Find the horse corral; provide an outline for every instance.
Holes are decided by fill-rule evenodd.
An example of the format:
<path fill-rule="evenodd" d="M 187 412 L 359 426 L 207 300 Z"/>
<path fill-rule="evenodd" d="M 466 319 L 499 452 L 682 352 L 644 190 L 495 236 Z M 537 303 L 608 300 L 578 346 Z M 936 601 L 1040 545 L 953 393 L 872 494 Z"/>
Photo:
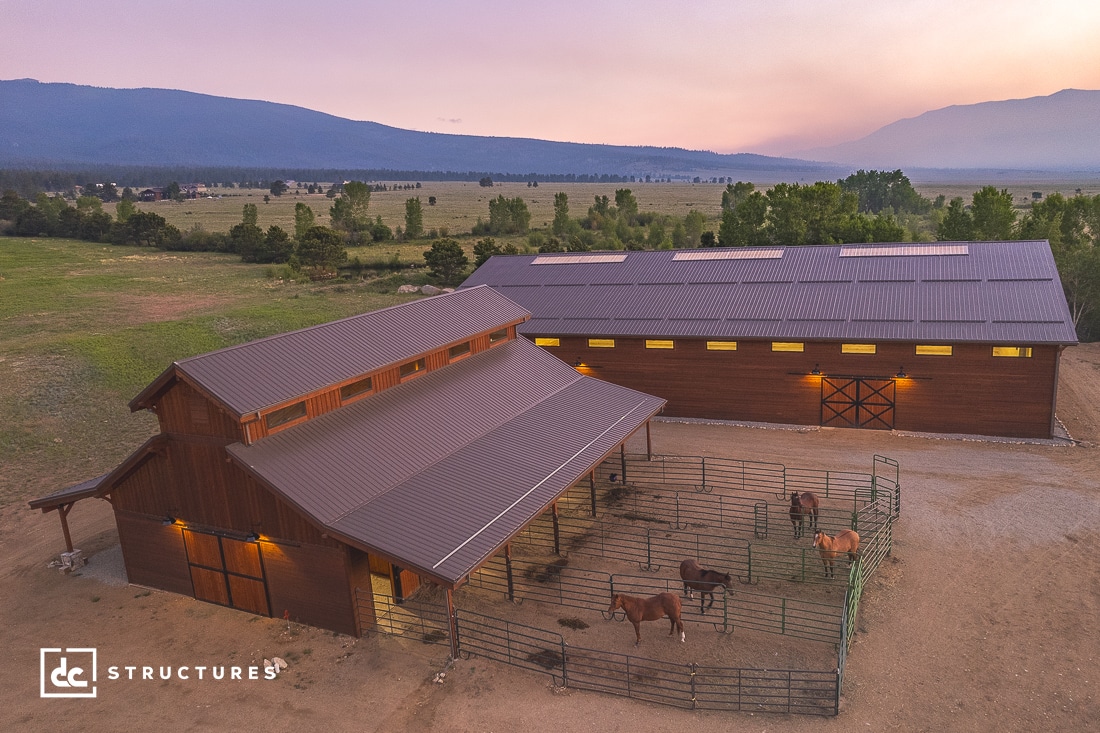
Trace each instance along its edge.
<path fill-rule="evenodd" d="M 455 633 L 459 654 L 480 656 L 552 675 L 556 684 L 613 693 L 681 707 L 833 715 L 837 712 L 845 664 L 864 583 L 892 547 L 892 524 L 901 513 L 898 464 L 875 455 L 871 473 L 832 472 L 739 460 L 674 456 L 620 456 L 605 461 L 590 484 L 576 486 L 551 510 L 516 537 L 509 550 L 475 573 L 457 594 L 452 618 L 430 587 L 379 615 L 379 631 L 420 635 L 425 642 L 444 641 Z M 680 569 L 689 559 L 697 567 L 721 568 L 711 585 L 713 606 L 682 605 L 681 620 L 695 629 L 683 645 L 663 634 L 649 634 L 642 648 L 646 658 L 626 655 L 632 644 L 607 607 L 616 595 L 654 596 L 687 594 Z M 784 527 L 791 511 L 790 494 L 812 491 L 818 498 L 818 529 L 836 534 L 857 530 L 864 539 L 855 560 L 843 552 L 836 562 L 844 572 L 827 575 L 822 553 L 806 538 L 794 539 Z M 562 618 L 566 609 L 582 621 L 580 630 Z"/>

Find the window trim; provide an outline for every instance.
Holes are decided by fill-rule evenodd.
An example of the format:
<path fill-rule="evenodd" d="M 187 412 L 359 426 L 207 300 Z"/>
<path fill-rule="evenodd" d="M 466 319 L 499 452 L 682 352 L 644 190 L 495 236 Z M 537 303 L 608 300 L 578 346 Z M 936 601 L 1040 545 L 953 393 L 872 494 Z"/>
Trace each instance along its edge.
<path fill-rule="evenodd" d="M 947 344 L 915 344 L 915 355 L 940 356 L 953 356 L 953 345 Z"/>
<path fill-rule="evenodd" d="M 374 392 L 373 381 L 373 376 L 365 376 L 343 385 L 338 389 L 338 393 L 341 405 L 348 404 Z M 349 393 L 345 393 L 348 388 L 363 384 L 367 383 L 366 388 Z"/>
<path fill-rule="evenodd" d="M 588 348 L 615 348 L 616 346 L 614 338 L 587 338 L 587 344 Z"/>
<path fill-rule="evenodd" d="M 402 364 L 398 367 L 398 373 L 399 381 L 405 381 L 409 379 L 414 378 L 426 371 L 426 357 L 419 358 Z M 411 366 L 410 370 L 406 371 L 406 369 Z"/>
<path fill-rule="evenodd" d="M 705 347 L 707 351 L 737 351 L 738 347 L 738 341 L 713 341 L 707 340 Z"/>
<path fill-rule="evenodd" d="M 488 336 L 489 346 L 492 347 L 502 343 L 507 342 L 510 338 L 509 328 L 506 326 L 502 328 L 489 333 Z"/>
<path fill-rule="evenodd" d="M 535 337 L 534 340 L 535 345 L 542 347 L 560 347 L 560 337 Z"/>
<path fill-rule="evenodd" d="M 675 348 L 675 342 L 671 339 L 645 339 L 644 346 L 647 349 L 656 349 L 671 350 Z"/>
<path fill-rule="evenodd" d="M 1033 355 L 1033 347 L 1015 346 L 992 346 L 992 357 L 1002 358 L 1031 358 Z M 1004 353 L 1014 351 L 1017 353 Z M 999 350 L 1003 353 L 998 353 Z"/>
<path fill-rule="evenodd" d="M 305 399 L 273 410 L 263 415 L 265 428 L 270 432 L 277 429 L 281 429 L 304 419 L 308 418 L 308 411 Z M 279 413 L 290 414 L 293 410 L 294 414 L 290 417 L 282 418 L 277 416 L 278 422 L 272 422 L 272 417 L 281 415 Z"/>
<path fill-rule="evenodd" d="M 470 341 L 466 341 L 455 345 L 448 348 L 447 354 L 448 364 L 470 356 L 472 352 L 472 345 Z M 455 350 L 460 348 L 465 346 L 465 350 L 455 354 Z"/>
<path fill-rule="evenodd" d="M 804 342 L 793 342 L 771 341 L 771 352 L 798 353 L 803 353 L 805 349 L 805 345 Z"/>
<path fill-rule="evenodd" d="M 877 344 L 859 343 L 841 343 L 841 354 L 852 354 L 873 355 L 877 354 Z"/>

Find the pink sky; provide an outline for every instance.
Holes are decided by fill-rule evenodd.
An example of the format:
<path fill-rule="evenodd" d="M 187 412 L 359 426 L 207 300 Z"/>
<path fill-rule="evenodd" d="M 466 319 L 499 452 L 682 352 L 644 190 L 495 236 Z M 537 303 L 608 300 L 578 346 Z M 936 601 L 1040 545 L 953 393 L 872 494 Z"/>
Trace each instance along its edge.
<path fill-rule="evenodd" d="M 1045 95 L 1067 88 L 1100 90 L 1100 3 L 1080 0 L 848 0 L 719 0 L 711 2 L 483 0 L 479 2 L 389 0 L 385 2 L 248 0 L 198 3 L 0 0 L 0 79 L 26 78 L 110 87 L 157 87 L 292 104 L 344 117 L 415 130 L 584 142 L 782 154 L 858 138 L 898 119 L 950 105 Z"/>

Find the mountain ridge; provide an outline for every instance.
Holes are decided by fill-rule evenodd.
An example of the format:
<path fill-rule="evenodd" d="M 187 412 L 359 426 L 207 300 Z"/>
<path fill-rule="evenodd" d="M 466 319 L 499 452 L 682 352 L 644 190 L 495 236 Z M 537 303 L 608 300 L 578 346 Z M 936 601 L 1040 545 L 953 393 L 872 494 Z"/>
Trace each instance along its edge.
<path fill-rule="evenodd" d="M 1064 89 L 1050 95 L 945 107 L 891 123 L 862 138 L 841 144 L 799 151 L 793 154 L 813 160 L 886 169 L 908 168 L 957 169 L 998 168 L 1051 171 L 1100 171 L 1100 91 Z"/>
<path fill-rule="evenodd" d="M 406 130 L 368 121 L 355 121 L 292 105 L 153 88 L 119 89 L 27 80 L 0 81 L 0 164 L 136 165 L 418 170 L 431 171 L 481 170 L 511 174 L 609 173 L 643 176 L 714 176 L 736 171 L 794 169 L 816 174 L 836 174 L 836 166 L 745 153 L 733 154 L 649 146 L 622 146 L 546 141 L 529 138 L 489 137 Z"/>

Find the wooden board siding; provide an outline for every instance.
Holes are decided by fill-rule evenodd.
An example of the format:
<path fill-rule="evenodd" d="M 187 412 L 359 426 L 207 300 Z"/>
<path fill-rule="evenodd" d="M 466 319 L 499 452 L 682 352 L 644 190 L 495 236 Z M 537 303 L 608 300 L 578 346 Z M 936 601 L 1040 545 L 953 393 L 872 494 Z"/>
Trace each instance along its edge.
<path fill-rule="evenodd" d="M 226 443 L 244 440 L 243 430 L 236 418 L 185 381 L 176 380 L 174 384 L 159 397 L 155 404 L 155 409 L 160 425 L 161 432 L 224 438 Z"/>
<path fill-rule="evenodd" d="M 181 528 L 177 526 L 166 526 L 159 520 L 116 510 L 115 515 L 126 570 L 130 582 L 189 596 L 194 595 Z"/>
<path fill-rule="evenodd" d="M 357 625 L 357 631 L 360 636 L 374 629 L 376 625 L 374 606 L 370 556 L 357 548 L 348 547 L 348 565 L 349 587 L 357 607 L 356 621 Z"/>
<path fill-rule="evenodd" d="M 296 546 L 261 542 L 273 617 L 280 618 L 288 611 L 291 620 L 355 636 L 358 628 L 352 595 L 345 549 L 306 545 Z"/>
<path fill-rule="evenodd" d="M 256 481 L 235 464 L 228 462 L 224 449 L 217 446 L 191 444 L 172 441 L 163 455 L 153 456 L 118 485 L 111 494 L 115 509 L 159 517 L 171 516 L 187 523 L 232 531 L 244 535 L 254 532 L 278 539 L 339 547 L 340 543 L 322 537 L 322 532 L 296 509 Z"/>
<path fill-rule="evenodd" d="M 1051 434 L 1058 353 L 1057 346 L 1035 346 L 1031 358 L 993 358 L 991 345 L 955 344 L 953 356 L 916 356 L 914 344 L 878 342 L 876 354 L 842 354 L 840 342 L 805 342 L 804 352 L 772 352 L 770 341 L 738 341 L 737 351 L 707 351 L 705 339 L 675 339 L 674 349 L 645 349 L 643 339 L 615 338 L 615 348 L 589 348 L 585 337 L 561 337 L 559 346 L 546 349 L 568 363 L 583 362 L 582 373 L 668 399 L 664 415 L 759 422 L 817 425 L 821 419 L 821 378 L 810 374 L 817 367 L 824 375 L 892 378 L 902 366 L 911 379 L 897 380 L 894 428 L 901 430 L 1048 438 Z"/>
<path fill-rule="evenodd" d="M 406 599 L 412 596 L 419 588 L 421 584 L 421 579 L 419 575 L 409 570 L 401 568 L 398 577 L 398 583 L 400 590 L 400 599 Z"/>
<path fill-rule="evenodd" d="M 196 599 L 221 605 L 229 605 L 229 597 L 224 574 L 211 569 L 191 565 L 190 569 L 194 588 L 194 595 Z"/>

